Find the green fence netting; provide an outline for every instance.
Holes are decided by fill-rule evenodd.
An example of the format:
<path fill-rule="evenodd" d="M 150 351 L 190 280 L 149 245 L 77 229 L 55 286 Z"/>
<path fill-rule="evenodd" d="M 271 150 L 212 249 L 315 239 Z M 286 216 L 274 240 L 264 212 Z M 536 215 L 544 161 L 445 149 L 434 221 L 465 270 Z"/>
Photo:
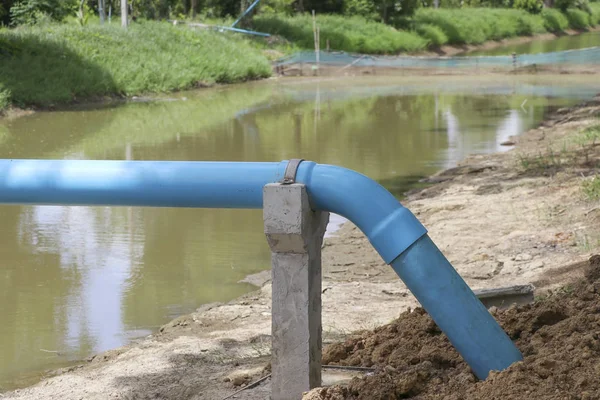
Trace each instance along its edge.
<path fill-rule="evenodd" d="M 319 64 L 330 66 L 381 67 L 404 68 L 452 68 L 469 67 L 473 68 L 484 67 L 520 67 L 536 65 L 555 65 L 562 64 L 581 65 L 600 64 L 600 46 L 582 49 L 536 54 L 523 54 L 512 56 L 463 56 L 441 57 L 395 56 L 383 56 L 363 55 L 340 52 L 319 52 Z M 316 64 L 316 52 L 303 51 L 281 59 L 276 62 L 276 66 L 283 66 L 295 64 Z"/>

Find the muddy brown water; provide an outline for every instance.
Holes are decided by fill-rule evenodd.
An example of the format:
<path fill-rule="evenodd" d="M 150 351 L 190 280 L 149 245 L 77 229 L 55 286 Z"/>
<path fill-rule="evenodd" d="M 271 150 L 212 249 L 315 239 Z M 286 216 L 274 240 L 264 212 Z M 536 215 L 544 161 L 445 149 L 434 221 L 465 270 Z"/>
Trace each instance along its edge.
<path fill-rule="evenodd" d="M 387 77 L 363 79 L 285 80 L 182 93 L 150 101 L 137 100 L 126 104 L 95 107 L 79 107 L 65 111 L 41 112 L 14 120 L 0 122 L 0 158 L 260 161 L 275 161 L 296 157 L 352 168 L 378 180 L 399 195 L 420 178 L 453 165 L 468 154 L 501 151 L 507 148 L 499 144 L 539 123 L 551 108 L 569 105 L 600 92 L 600 84 L 571 77 L 516 81 L 503 77 L 485 81 L 469 78 L 434 78 L 405 80 Z M 59 367 L 147 335 L 172 318 L 208 302 L 227 301 L 253 289 L 251 285 L 238 282 L 247 275 L 269 268 L 269 251 L 263 235 L 261 211 L 165 209 L 117 207 L 0 206 L 0 258 L 0 391 L 28 384 L 40 378 L 44 370 Z"/>

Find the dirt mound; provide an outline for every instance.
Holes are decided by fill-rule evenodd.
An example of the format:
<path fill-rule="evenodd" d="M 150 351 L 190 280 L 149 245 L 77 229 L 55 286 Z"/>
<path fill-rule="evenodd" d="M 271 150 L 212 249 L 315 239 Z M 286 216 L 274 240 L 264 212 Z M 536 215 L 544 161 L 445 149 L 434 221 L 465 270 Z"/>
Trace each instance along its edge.
<path fill-rule="evenodd" d="M 549 293 L 534 304 L 510 308 L 504 311 L 490 310 L 494 316 L 523 353 L 525 361 L 515 364 L 504 372 L 492 372 L 486 382 L 478 382 L 469 368 L 436 325 L 422 309 L 405 312 L 395 322 L 371 332 L 367 332 L 325 348 L 323 362 L 329 364 L 376 367 L 374 375 L 354 379 L 346 386 L 314 389 L 304 399 L 319 400 L 362 399 L 398 399 L 402 398 L 433 399 L 600 399 L 600 256 L 594 256 L 589 260 L 584 279 L 577 283 Z"/>

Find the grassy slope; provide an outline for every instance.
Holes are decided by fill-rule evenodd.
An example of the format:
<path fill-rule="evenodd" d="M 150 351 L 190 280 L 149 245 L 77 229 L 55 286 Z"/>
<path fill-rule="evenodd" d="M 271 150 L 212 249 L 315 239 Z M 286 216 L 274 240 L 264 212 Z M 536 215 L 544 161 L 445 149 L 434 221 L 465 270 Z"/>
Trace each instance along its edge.
<path fill-rule="evenodd" d="M 117 25 L 78 27 L 74 25 L 57 25 L 0 31 L 0 108 L 9 102 L 21 106 L 45 106 L 55 103 L 65 103 L 81 97 L 121 94 L 128 95 L 186 89 L 202 84 L 219 83 L 230 83 L 270 76 L 271 70 L 269 62 L 259 51 L 248 44 L 229 35 L 207 32 L 195 32 L 155 22 L 146 22 L 132 25 L 127 31 L 120 29 Z"/>
<path fill-rule="evenodd" d="M 116 94 L 133 95 L 180 90 L 203 84 L 236 82 L 270 76 L 271 70 L 267 54 L 263 51 L 273 46 L 264 41 L 233 34 L 196 31 L 156 22 L 135 23 L 126 32 L 116 24 L 105 26 L 92 25 L 82 28 L 73 23 L 11 30 L 0 29 L 0 111 L 12 104 L 20 106 L 46 106 L 57 103 L 65 103 L 81 98 Z M 570 28 L 583 28 L 600 24 L 600 4 L 592 3 L 592 15 L 572 10 L 563 15 L 556 10 L 544 10 L 540 15 L 532 15 L 520 10 L 504 9 L 419 9 L 412 20 L 414 31 L 402 31 L 358 17 L 320 15 L 316 18 L 320 27 L 321 48 L 325 49 L 328 40 L 332 50 L 374 54 L 396 54 L 400 52 L 414 52 L 445 44 L 478 44 L 487 41 L 546 32 L 558 32 Z M 287 52 L 313 48 L 312 18 L 308 15 L 289 17 L 277 15 L 258 15 L 254 22 L 254 29 L 280 35 L 290 41 L 291 45 L 279 44 L 274 46 Z"/>
<path fill-rule="evenodd" d="M 489 40 L 497 40 L 514 37 L 531 35 L 548 32 L 560 32 L 570 28 L 578 29 L 600 24 L 600 5 L 592 3 L 593 15 L 589 15 L 577 10 L 569 10 L 565 15 L 554 9 L 536 15 L 530 14 L 522 10 L 482 8 L 444 9 L 421 8 L 412 19 L 413 31 L 401 31 L 363 18 L 332 15 L 322 15 L 317 17 L 317 22 L 320 28 L 321 49 L 325 49 L 327 39 L 332 49 L 357 53 L 380 54 L 393 54 L 401 52 L 413 52 L 444 44 L 479 44 Z M 256 30 L 282 36 L 299 47 L 305 49 L 314 49 L 314 44 L 312 25 L 312 17 L 308 15 L 291 17 L 280 15 L 258 15 L 253 22 Z"/>
<path fill-rule="evenodd" d="M 320 31 L 321 48 L 325 49 L 327 39 L 332 49 L 359 53 L 378 54 L 419 51 L 427 47 L 428 42 L 417 34 L 411 32 L 399 31 L 389 26 L 380 23 L 372 22 L 360 17 L 352 17 L 333 15 L 322 15 L 317 18 Z M 296 44 L 300 47 L 309 49 L 314 48 L 314 42 L 312 16 L 304 15 L 290 17 L 278 15 L 260 15 L 254 18 L 253 25 L 256 30 L 282 36 Z"/>

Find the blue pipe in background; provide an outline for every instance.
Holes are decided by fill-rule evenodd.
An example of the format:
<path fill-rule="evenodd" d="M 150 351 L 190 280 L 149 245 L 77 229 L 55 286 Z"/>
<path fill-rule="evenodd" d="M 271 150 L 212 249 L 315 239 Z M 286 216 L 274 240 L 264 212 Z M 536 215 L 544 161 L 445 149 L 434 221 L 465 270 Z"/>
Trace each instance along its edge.
<path fill-rule="evenodd" d="M 248 8 L 232 25 L 232 27 L 235 27 L 251 10 L 258 4 L 260 0 L 255 0 Z"/>
<path fill-rule="evenodd" d="M 501 370 L 522 359 L 521 354 L 494 319 L 427 235 L 426 230 L 413 214 L 399 203 L 396 198 L 380 185 L 362 174 L 344 168 L 305 161 L 299 165 L 295 181 L 306 185 L 313 208 L 342 215 L 357 225 L 386 262 L 390 264 L 481 380 L 485 379 L 491 370 Z M 50 160 L 0 160 L 0 204 L 93 205 L 171 207 L 225 208 L 262 208 L 263 187 L 267 184 L 281 181 L 288 163 L 206 162 Z"/>
<path fill-rule="evenodd" d="M 265 37 L 270 37 L 271 35 L 267 33 L 265 33 L 253 31 L 237 28 L 221 26 L 216 26 L 214 27 L 218 30 L 226 30 L 241 33 L 248 34 Z"/>

